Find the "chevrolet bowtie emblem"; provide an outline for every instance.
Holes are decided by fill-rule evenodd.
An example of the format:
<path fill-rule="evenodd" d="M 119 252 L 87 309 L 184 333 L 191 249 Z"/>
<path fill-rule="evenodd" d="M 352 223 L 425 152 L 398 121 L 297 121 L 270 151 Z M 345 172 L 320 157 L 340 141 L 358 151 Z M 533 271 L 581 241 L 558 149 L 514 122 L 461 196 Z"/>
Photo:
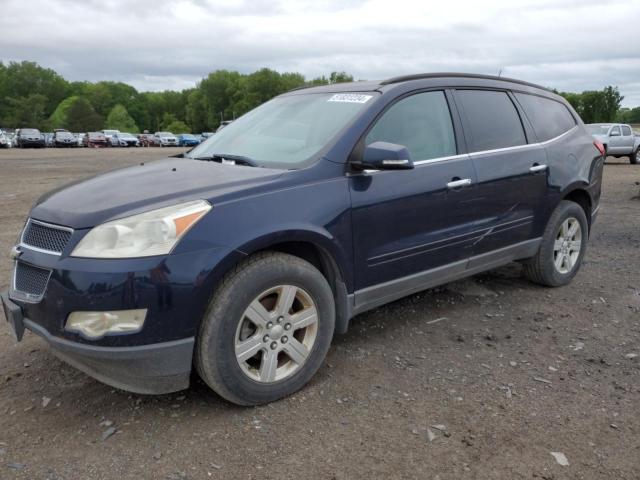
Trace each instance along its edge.
<path fill-rule="evenodd" d="M 17 245 L 12 248 L 10 253 L 10 257 L 12 260 L 16 260 L 21 256 L 22 252 L 19 247 Z"/>

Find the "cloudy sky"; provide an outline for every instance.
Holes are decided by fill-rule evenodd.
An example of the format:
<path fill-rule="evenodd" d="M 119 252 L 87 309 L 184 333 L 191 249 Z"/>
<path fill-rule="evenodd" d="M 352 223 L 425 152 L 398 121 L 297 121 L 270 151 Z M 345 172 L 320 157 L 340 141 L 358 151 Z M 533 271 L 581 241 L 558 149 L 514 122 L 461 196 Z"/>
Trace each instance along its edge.
<path fill-rule="evenodd" d="M 513 77 L 568 91 L 579 91 L 617 85 L 625 98 L 623 106 L 640 106 L 640 0 L 445 0 L 423 1 L 383 0 L 59 0 L 0 0 L 0 60 L 32 60 L 56 70 L 70 80 L 117 80 L 127 82 L 142 90 L 180 89 L 191 86 L 214 69 L 232 69 L 247 73 L 262 67 L 303 73 L 307 78 L 343 69 L 359 79 L 380 79 L 401 74 L 435 71 L 454 71 L 496 74 Z"/>

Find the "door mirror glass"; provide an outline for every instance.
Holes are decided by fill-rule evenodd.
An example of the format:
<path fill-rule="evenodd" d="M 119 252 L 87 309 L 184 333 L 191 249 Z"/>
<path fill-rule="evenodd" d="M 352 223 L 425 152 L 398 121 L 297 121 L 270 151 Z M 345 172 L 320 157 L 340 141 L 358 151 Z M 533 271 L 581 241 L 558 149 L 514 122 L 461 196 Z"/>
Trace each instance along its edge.
<path fill-rule="evenodd" d="M 361 166 L 366 169 L 387 170 L 402 170 L 415 168 L 409 152 L 405 146 L 391 143 L 378 141 L 370 144 L 366 146 L 362 157 Z"/>

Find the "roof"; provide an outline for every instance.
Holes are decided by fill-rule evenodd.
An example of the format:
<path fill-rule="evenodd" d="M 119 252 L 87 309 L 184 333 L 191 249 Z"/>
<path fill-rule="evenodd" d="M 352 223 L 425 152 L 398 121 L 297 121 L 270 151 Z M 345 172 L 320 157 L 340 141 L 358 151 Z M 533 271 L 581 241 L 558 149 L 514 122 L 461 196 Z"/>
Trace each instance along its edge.
<path fill-rule="evenodd" d="M 357 92 L 378 90 L 386 86 L 419 80 L 436 79 L 440 78 L 445 79 L 452 79 L 452 78 L 485 80 L 519 84 L 553 93 L 552 91 L 545 87 L 525 81 L 504 77 L 477 74 L 454 72 L 437 72 L 435 73 L 425 73 L 393 77 L 388 79 L 375 81 L 362 81 L 343 83 L 324 85 L 305 85 L 292 90 L 290 92 L 313 89 L 313 91 L 319 93 L 324 92 L 328 93 L 335 92 Z"/>

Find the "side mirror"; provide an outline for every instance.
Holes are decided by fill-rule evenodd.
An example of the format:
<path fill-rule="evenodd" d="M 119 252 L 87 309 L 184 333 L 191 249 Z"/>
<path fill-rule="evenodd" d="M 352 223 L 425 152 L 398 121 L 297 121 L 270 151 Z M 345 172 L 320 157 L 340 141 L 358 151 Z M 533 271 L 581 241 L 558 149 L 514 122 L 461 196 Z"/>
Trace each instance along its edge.
<path fill-rule="evenodd" d="M 375 142 L 366 146 L 362 156 L 362 161 L 358 164 L 364 169 L 387 170 L 402 170 L 413 169 L 414 165 L 408 149 L 404 146 L 386 142 Z"/>

